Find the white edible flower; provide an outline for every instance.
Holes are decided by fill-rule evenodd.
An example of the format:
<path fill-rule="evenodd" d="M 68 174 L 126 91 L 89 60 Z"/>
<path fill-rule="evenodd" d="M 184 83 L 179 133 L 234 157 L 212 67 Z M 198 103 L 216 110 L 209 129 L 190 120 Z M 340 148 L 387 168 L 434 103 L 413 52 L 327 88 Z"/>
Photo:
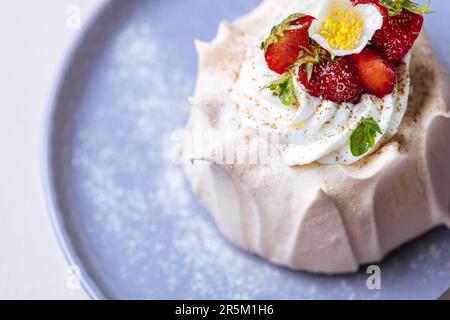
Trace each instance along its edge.
<path fill-rule="evenodd" d="M 344 56 L 359 53 L 364 49 L 372 38 L 375 32 L 381 28 L 383 23 L 383 16 L 374 5 L 366 4 L 360 4 L 354 7 L 349 0 L 322 0 L 321 6 L 309 30 L 309 36 L 313 39 L 334 56 Z"/>

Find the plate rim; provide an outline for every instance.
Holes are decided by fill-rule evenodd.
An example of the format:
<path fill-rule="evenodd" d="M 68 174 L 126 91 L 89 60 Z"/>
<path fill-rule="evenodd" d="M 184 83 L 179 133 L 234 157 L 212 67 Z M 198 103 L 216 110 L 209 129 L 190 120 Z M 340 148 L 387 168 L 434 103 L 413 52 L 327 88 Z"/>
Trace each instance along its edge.
<path fill-rule="evenodd" d="M 72 68 L 77 59 L 76 54 L 77 50 L 82 46 L 86 39 L 87 34 L 96 27 L 96 23 L 102 14 L 111 10 L 117 3 L 111 0 L 96 0 L 99 1 L 85 22 L 83 29 L 77 32 L 65 51 L 59 70 L 56 74 L 52 84 L 48 101 L 45 106 L 43 126 L 41 130 L 41 146 L 40 150 L 41 174 L 46 208 L 51 221 L 53 231 L 57 237 L 60 247 L 64 254 L 68 266 L 75 266 L 79 267 L 81 274 L 79 279 L 84 291 L 91 299 L 98 300 L 104 300 L 111 299 L 99 286 L 95 280 L 88 271 L 84 262 L 75 249 L 74 242 L 68 231 L 67 225 L 64 218 L 64 212 L 58 204 L 59 197 L 55 187 L 55 169 L 52 160 L 55 148 L 52 139 L 56 134 L 55 115 L 61 106 L 59 96 L 66 84 L 66 77 Z"/>
<path fill-rule="evenodd" d="M 98 300 L 103 300 L 107 299 L 94 280 L 87 271 L 83 262 L 74 249 L 73 241 L 68 234 L 61 210 L 58 205 L 58 196 L 54 185 L 55 178 L 52 158 L 54 147 L 52 141 L 55 131 L 55 115 L 58 108 L 59 95 L 63 88 L 65 83 L 65 79 L 76 59 L 76 52 L 85 40 L 87 34 L 94 28 L 98 18 L 112 6 L 115 1 L 107 0 L 98 0 L 99 2 L 86 19 L 83 29 L 77 32 L 64 54 L 59 70 L 54 78 L 53 83 L 51 87 L 49 99 L 46 104 L 40 140 L 41 145 L 40 150 L 41 176 L 47 213 L 50 218 L 53 231 L 61 248 L 69 267 L 74 266 L 78 267 L 80 271 L 79 280 L 84 291 L 91 299 Z"/>

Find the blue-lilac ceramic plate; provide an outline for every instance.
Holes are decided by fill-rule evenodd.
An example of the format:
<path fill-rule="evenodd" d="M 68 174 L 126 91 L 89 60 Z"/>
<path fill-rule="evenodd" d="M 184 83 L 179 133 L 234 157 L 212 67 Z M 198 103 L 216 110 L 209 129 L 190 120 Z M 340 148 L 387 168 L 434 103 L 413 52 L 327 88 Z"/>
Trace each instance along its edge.
<path fill-rule="evenodd" d="M 102 299 L 348 299 L 435 299 L 450 286 L 450 232 L 444 228 L 438 229 L 395 251 L 382 264 L 382 290 L 369 290 L 366 285 L 367 276 L 365 267 L 356 274 L 341 276 L 324 276 L 286 270 L 237 249 L 221 236 L 207 213 L 191 192 L 180 168 L 170 162 L 167 148 L 171 133 L 185 124 L 189 110 L 187 99 L 193 92 L 197 69 L 197 60 L 193 39 L 211 40 L 215 35 L 218 23 L 223 19 L 233 19 L 249 11 L 258 4 L 260 0 L 130 0 L 108 2 L 101 8 L 69 57 L 48 115 L 44 146 L 44 171 L 50 212 L 60 241 L 71 264 L 79 266 L 84 287 L 93 298 Z M 427 26 L 435 47 L 450 70 L 450 33 L 441 33 L 450 28 L 450 5 L 443 1 L 435 1 L 432 8 L 438 12 L 427 19 Z"/>

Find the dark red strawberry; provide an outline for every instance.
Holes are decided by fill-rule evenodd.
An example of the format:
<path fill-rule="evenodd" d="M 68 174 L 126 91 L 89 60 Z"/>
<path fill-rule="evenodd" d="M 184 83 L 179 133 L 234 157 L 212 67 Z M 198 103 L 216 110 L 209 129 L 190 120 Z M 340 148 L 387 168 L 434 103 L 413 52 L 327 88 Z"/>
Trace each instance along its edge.
<path fill-rule="evenodd" d="M 293 14 L 282 22 L 281 24 L 273 28 L 271 34 L 267 40 L 263 42 L 262 47 L 265 52 L 265 58 L 270 69 L 280 74 L 285 73 L 296 61 L 301 51 L 306 48 L 309 48 L 309 41 L 308 30 L 314 18 L 303 14 Z"/>
<path fill-rule="evenodd" d="M 304 64 L 299 67 L 299 78 L 301 82 L 311 95 L 329 100 L 338 103 L 349 102 L 354 103 L 358 103 L 363 92 L 363 88 L 361 84 L 354 65 L 345 57 L 341 57 L 332 62 L 330 59 L 323 59 L 318 63 L 314 64 L 309 76 L 308 68 L 312 65 Z"/>
<path fill-rule="evenodd" d="M 391 93 L 394 89 L 396 82 L 396 73 L 394 65 L 384 60 L 380 54 L 375 50 L 370 48 L 366 48 L 359 54 L 348 56 L 355 66 L 355 67 L 361 83 L 365 91 L 378 97 L 381 98 Z"/>
<path fill-rule="evenodd" d="M 389 16 L 384 19 L 384 23 L 382 28 L 376 32 L 372 39 L 371 43 L 383 56 L 386 60 L 396 65 L 400 64 L 403 59 L 413 46 L 413 45 L 421 31 L 424 19 L 422 15 L 403 10 L 399 15 Z"/>

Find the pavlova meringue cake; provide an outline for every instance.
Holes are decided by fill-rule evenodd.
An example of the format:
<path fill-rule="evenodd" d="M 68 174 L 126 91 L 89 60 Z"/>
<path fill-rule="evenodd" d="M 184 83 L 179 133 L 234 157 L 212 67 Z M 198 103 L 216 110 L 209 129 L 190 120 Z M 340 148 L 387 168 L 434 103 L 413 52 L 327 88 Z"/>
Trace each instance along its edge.
<path fill-rule="evenodd" d="M 439 225 L 450 225 L 450 123 L 447 97 L 449 85 L 443 66 L 438 62 L 422 28 L 424 14 L 429 13 L 427 4 L 420 6 L 408 0 L 266 0 L 252 12 L 231 23 L 221 22 L 216 39 L 210 43 L 197 42 L 199 58 L 199 75 L 182 152 L 184 168 L 194 191 L 212 215 L 223 234 L 240 247 L 276 263 L 293 269 L 327 273 L 353 272 L 361 265 L 379 261 L 391 250 Z"/>

